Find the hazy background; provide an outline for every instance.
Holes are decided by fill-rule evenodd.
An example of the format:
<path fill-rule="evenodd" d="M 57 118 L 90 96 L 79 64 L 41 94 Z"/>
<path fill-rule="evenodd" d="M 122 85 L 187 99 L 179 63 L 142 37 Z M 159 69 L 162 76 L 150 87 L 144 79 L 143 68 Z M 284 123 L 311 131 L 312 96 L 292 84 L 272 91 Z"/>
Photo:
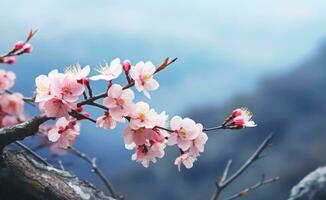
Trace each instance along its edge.
<path fill-rule="evenodd" d="M 268 176 L 281 175 L 281 181 L 251 194 L 247 199 L 285 199 L 288 195 L 290 188 L 300 180 L 305 174 L 326 162 L 322 152 L 326 151 L 325 142 L 324 123 L 326 110 L 325 102 L 326 70 L 326 46 L 324 40 L 326 32 L 326 1 L 275 0 L 261 1 L 256 0 L 248 1 L 171 1 L 54 1 L 44 0 L 26 1 L 0 0 L 0 51 L 4 52 L 19 39 L 23 39 L 30 28 L 39 30 L 32 42 L 34 49 L 32 54 L 18 58 L 18 65 L 5 67 L 17 72 L 17 82 L 14 89 L 29 96 L 34 87 L 34 80 L 37 75 L 78 62 L 82 65 L 90 64 L 93 68 L 105 60 L 109 61 L 114 58 L 129 59 L 134 63 L 143 60 L 159 64 L 165 56 L 178 57 L 178 61 L 156 77 L 161 85 L 160 89 L 152 93 L 152 99 L 148 103 L 158 111 L 167 111 L 171 116 L 175 114 L 192 117 L 207 126 L 214 126 L 236 106 L 249 106 L 254 112 L 258 128 L 232 132 L 228 131 L 224 134 L 210 134 L 206 150 L 196 163 L 192 170 L 183 169 L 180 174 L 172 163 L 176 155 L 172 147 L 163 160 L 147 169 L 129 159 L 132 153 L 124 148 L 121 134 L 124 126 L 120 125 L 118 129 L 109 132 L 101 129 L 95 129 L 93 124 L 84 121 L 81 135 L 75 145 L 82 150 L 97 157 L 101 166 L 120 192 L 126 195 L 126 199 L 207 199 L 214 188 L 214 181 L 220 174 L 228 158 L 234 158 L 234 169 L 244 161 L 268 133 L 272 132 L 276 134 L 274 146 L 269 152 L 267 157 L 246 173 L 242 180 L 226 191 L 226 195 L 258 180 L 263 172 Z M 57 158 L 65 161 L 67 168 L 84 178 L 104 188 L 94 174 L 90 173 L 87 164 L 68 155 Z M 28 107 L 28 114 L 33 115 L 37 110 Z M 47 157 L 48 151 L 43 149 L 40 153 Z M 104 83 L 95 85 L 98 92 Z M 140 93 L 136 99 L 144 99 Z"/>

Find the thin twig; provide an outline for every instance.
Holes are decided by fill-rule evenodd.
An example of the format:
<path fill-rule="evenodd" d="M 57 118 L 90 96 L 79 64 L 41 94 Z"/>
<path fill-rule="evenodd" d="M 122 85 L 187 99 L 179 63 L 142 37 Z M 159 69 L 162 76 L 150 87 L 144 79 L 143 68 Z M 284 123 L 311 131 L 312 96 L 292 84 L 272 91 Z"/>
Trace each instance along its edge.
<path fill-rule="evenodd" d="M 43 158 L 38 154 L 31 149 L 29 147 L 18 141 L 13 142 L 18 146 L 23 149 L 29 153 L 45 165 L 48 166 L 53 166 L 50 164 Z"/>
<path fill-rule="evenodd" d="M 209 132 L 207 131 L 212 131 L 221 129 L 225 129 L 228 127 L 224 126 L 216 126 L 218 127 L 204 128 L 203 131 Z"/>
<path fill-rule="evenodd" d="M 110 192 L 112 197 L 115 198 L 118 196 L 114 189 L 113 185 L 111 183 L 104 174 L 99 168 L 97 165 L 96 160 L 96 158 L 92 158 L 87 155 L 84 153 L 80 151 L 76 148 L 72 146 L 69 147 L 69 148 L 74 154 L 83 159 L 86 161 L 91 164 L 92 168 L 97 175 L 98 175 L 105 185 Z"/>
<path fill-rule="evenodd" d="M 63 163 L 60 159 L 58 162 L 61 169 L 61 170 L 65 170 L 65 166 L 64 168 Z"/>
<path fill-rule="evenodd" d="M 272 183 L 277 181 L 280 180 L 280 177 L 275 177 L 265 180 L 263 179 L 250 187 L 244 189 L 238 193 L 231 196 L 223 200 L 232 200 L 246 195 L 250 192 L 264 185 Z"/>
<path fill-rule="evenodd" d="M 260 154 L 270 145 L 273 134 L 270 134 L 262 143 L 257 149 L 243 165 L 232 175 L 228 178 L 224 178 L 223 182 L 222 179 L 217 183 L 216 182 L 216 187 L 212 195 L 211 200 L 217 200 L 224 188 L 225 188 L 235 180 L 250 166 L 257 160 L 260 158 Z M 224 171 L 224 172 L 229 170 L 228 169 L 230 164 L 229 163 Z"/>

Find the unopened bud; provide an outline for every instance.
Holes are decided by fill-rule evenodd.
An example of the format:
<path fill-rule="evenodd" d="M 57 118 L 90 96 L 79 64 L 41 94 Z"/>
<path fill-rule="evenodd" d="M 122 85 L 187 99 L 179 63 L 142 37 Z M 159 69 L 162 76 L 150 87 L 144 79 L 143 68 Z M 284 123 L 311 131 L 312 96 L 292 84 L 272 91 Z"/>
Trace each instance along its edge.
<path fill-rule="evenodd" d="M 16 62 L 16 58 L 13 56 L 9 56 L 4 58 L 4 63 L 9 64 L 14 64 Z"/>
<path fill-rule="evenodd" d="M 76 110 L 78 112 L 82 112 L 83 110 L 83 106 L 78 106 Z"/>
<path fill-rule="evenodd" d="M 14 50 L 18 51 L 16 50 L 19 50 L 23 48 L 25 43 L 23 41 L 20 41 L 16 42 L 14 49 Z"/>
<path fill-rule="evenodd" d="M 122 67 L 123 65 L 123 69 L 126 73 L 129 72 L 130 68 L 131 68 L 131 64 L 130 60 L 125 60 L 124 62 L 123 60 Z"/>
<path fill-rule="evenodd" d="M 28 53 L 32 52 L 33 48 L 31 44 L 28 43 L 24 45 L 23 48 L 23 52 Z"/>

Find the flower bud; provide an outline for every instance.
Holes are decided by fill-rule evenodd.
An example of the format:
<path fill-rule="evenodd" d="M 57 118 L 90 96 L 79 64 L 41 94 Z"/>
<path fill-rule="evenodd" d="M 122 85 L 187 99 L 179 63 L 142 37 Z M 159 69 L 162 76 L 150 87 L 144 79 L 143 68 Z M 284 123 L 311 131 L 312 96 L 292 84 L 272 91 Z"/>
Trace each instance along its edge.
<path fill-rule="evenodd" d="M 76 110 L 78 112 L 82 112 L 83 110 L 83 106 L 78 106 Z"/>
<path fill-rule="evenodd" d="M 122 67 L 123 65 L 123 69 L 126 73 L 129 72 L 130 68 L 131 68 L 131 64 L 130 60 L 125 60 L 124 62 L 123 60 Z"/>
<path fill-rule="evenodd" d="M 18 51 L 16 50 L 19 50 L 23 48 L 25 43 L 23 41 L 20 41 L 16 42 L 14 49 L 14 50 Z"/>
<path fill-rule="evenodd" d="M 23 52 L 28 53 L 32 52 L 33 48 L 31 44 L 28 43 L 24 45 L 23 48 Z"/>
<path fill-rule="evenodd" d="M 13 56 L 9 56 L 4 58 L 4 63 L 9 64 L 14 64 L 16 62 L 16 58 Z"/>

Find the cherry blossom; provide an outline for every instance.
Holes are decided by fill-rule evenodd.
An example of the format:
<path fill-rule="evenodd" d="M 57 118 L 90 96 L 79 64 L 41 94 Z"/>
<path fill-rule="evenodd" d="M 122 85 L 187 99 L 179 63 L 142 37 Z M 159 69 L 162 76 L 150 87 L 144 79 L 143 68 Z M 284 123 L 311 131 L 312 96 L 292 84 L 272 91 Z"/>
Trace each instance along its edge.
<path fill-rule="evenodd" d="M 178 116 L 176 116 L 171 119 L 170 126 L 173 131 L 168 139 L 168 143 L 169 145 L 173 145 L 177 144 L 179 148 L 180 148 L 184 151 L 188 150 L 191 146 L 194 139 L 197 138 L 202 131 L 202 126 L 201 124 L 197 124 L 191 119 L 187 118 L 183 119 Z"/>
<path fill-rule="evenodd" d="M 78 100 L 80 95 L 84 92 L 84 87 L 83 85 L 78 83 L 74 77 L 72 76 L 67 75 L 58 73 L 53 79 L 51 82 L 51 95 L 53 95 L 66 101 L 72 103 Z"/>
<path fill-rule="evenodd" d="M 109 81 L 114 79 L 118 77 L 122 72 L 122 65 L 120 64 L 120 60 L 121 59 L 117 58 L 112 61 L 111 62 L 109 66 L 107 62 L 105 65 L 105 66 L 100 67 L 97 71 L 101 74 L 99 75 L 98 75 L 90 77 L 91 80 L 105 80 Z"/>
<path fill-rule="evenodd" d="M 68 148 L 73 143 L 75 139 L 80 133 L 80 127 L 76 120 L 75 119 L 71 119 L 67 120 L 66 118 L 62 117 L 57 120 L 57 121 L 54 127 L 48 131 L 48 139 L 52 142 L 58 142 L 59 147 L 64 148 Z"/>
<path fill-rule="evenodd" d="M 68 118 L 69 117 L 69 113 L 72 109 L 74 106 L 74 105 L 70 103 L 55 97 L 54 97 L 44 101 L 40 102 L 39 107 L 39 109 L 45 113 L 48 117 L 64 117 Z"/>
<path fill-rule="evenodd" d="M 146 97 L 150 98 L 151 97 L 149 93 L 149 91 L 152 91 L 158 89 L 159 85 L 157 81 L 153 78 L 156 69 L 154 65 L 150 62 L 149 61 L 145 63 L 142 60 L 135 65 L 135 67 L 131 68 L 130 73 L 131 78 L 135 81 L 135 86 L 138 91 L 144 93 Z"/>
<path fill-rule="evenodd" d="M 192 141 L 192 144 L 189 151 L 192 155 L 199 156 L 200 151 L 201 152 L 204 152 L 204 147 L 208 139 L 208 137 L 206 133 L 202 132 Z"/>
<path fill-rule="evenodd" d="M 65 74 L 68 74 L 74 77 L 77 81 L 87 79 L 88 74 L 89 76 L 90 71 L 90 67 L 91 66 L 87 65 L 83 68 L 78 64 L 70 66 L 65 69 Z"/>
<path fill-rule="evenodd" d="M 116 122 L 112 117 L 109 112 L 107 112 L 102 116 L 98 117 L 96 120 L 96 126 L 99 127 L 106 129 L 114 129 L 116 126 Z"/>
<path fill-rule="evenodd" d="M 155 121 L 157 118 L 157 113 L 153 110 L 155 109 L 150 109 L 149 105 L 146 103 L 141 101 L 136 103 L 131 110 L 130 115 L 131 119 L 130 120 L 130 127 L 133 129 L 137 129 L 142 127 L 149 128 L 153 128 L 155 125 Z"/>
<path fill-rule="evenodd" d="M 16 76 L 13 72 L 9 71 L 7 71 L 0 69 L 0 91 L 1 93 L 4 92 L 4 91 L 9 89 L 13 86 L 15 82 Z"/>
<path fill-rule="evenodd" d="M 19 123 L 20 123 L 20 122 L 19 118 L 15 117 L 17 116 L 7 115 L 3 117 L 1 121 L 1 127 L 5 127 L 15 125 Z"/>
<path fill-rule="evenodd" d="M 24 108 L 24 106 L 23 95 L 19 93 L 15 93 L 11 94 L 7 94 L 0 97 L 0 105 L 3 111 L 9 114 L 17 116 L 23 114 Z"/>
<path fill-rule="evenodd" d="M 193 164 L 196 160 L 196 156 L 195 158 L 192 154 L 188 153 L 185 153 L 176 158 L 175 162 L 174 164 L 178 166 L 178 168 L 179 172 L 181 168 L 181 164 L 183 164 L 187 169 L 188 167 L 188 169 L 193 167 Z"/>
<path fill-rule="evenodd" d="M 136 153 L 132 155 L 132 160 L 136 160 L 134 161 L 139 162 L 146 168 L 148 168 L 150 163 L 151 162 L 156 163 L 157 159 L 157 158 L 161 158 L 163 157 L 165 153 L 164 150 L 166 146 L 164 143 L 154 143 L 150 146 L 142 145 L 137 147 Z"/>
<path fill-rule="evenodd" d="M 44 75 L 40 75 L 35 79 L 36 89 L 36 95 L 35 102 L 39 102 L 44 101 L 49 99 L 54 95 L 51 95 L 51 83 L 56 75 L 58 74 L 58 70 L 51 70 L 53 71 L 49 72 L 48 76 Z"/>
<path fill-rule="evenodd" d="M 228 127 L 231 129 L 240 129 L 246 127 L 255 127 L 257 126 L 253 120 L 252 119 L 253 114 L 252 113 L 248 108 L 238 108 L 233 111 L 231 115 L 224 124 L 224 126 Z"/>
<path fill-rule="evenodd" d="M 103 105 L 107 107 L 109 110 L 110 114 L 114 120 L 122 122 L 126 121 L 125 120 L 124 116 L 125 117 L 129 114 L 131 109 L 132 109 L 132 101 L 134 98 L 134 94 L 132 90 L 131 89 L 127 89 L 123 90 L 122 86 L 121 86 L 117 84 L 113 84 L 109 89 L 107 93 L 107 97 L 103 99 Z"/>

